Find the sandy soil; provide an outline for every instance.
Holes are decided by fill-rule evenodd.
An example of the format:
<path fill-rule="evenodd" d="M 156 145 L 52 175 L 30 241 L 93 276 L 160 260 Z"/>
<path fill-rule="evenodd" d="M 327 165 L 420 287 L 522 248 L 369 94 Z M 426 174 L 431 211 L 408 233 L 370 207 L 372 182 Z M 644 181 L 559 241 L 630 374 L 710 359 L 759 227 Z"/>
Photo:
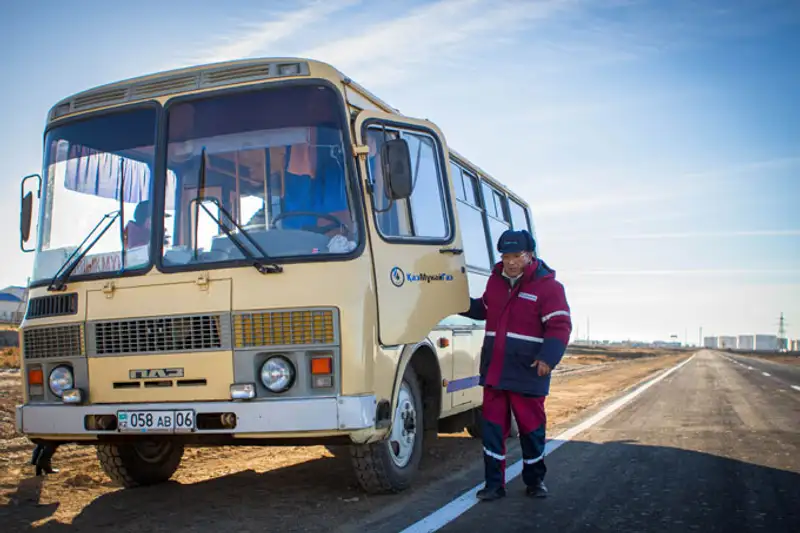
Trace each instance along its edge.
<path fill-rule="evenodd" d="M 0 352 L 0 369 L 18 369 L 20 365 L 19 349 L 15 347 L 9 348 L 3 348 Z"/>
<path fill-rule="evenodd" d="M 33 468 L 26 463 L 33 445 L 14 431 L 14 405 L 20 402 L 19 375 L 1 374 L 0 379 L 0 523 L 3 531 L 55 531 L 114 527 L 114 531 L 131 531 L 141 528 L 153 533 L 167 530 L 217 531 L 233 527 L 238 531 L 261 530 L 300 531 L 327 531 L 333 523 L 342 523 L 413 496 L 416 491 L 481 460 L 480 443 L 466 434 L 442 435 L 429 448 L 415 487 L 397 496 L 366 496 L 358 487 L 345 450 L 333 453 L 324 447 L 285 447 L 279 448 L 233 447 L 187 449 L 182 466 L 170 482 L 157 487 L 123 490 L 113 485 L 98 466 L 93 447 L 61 446 L 53 462 L 62 472 L 44 479 L 33 477 Z M 644 380 L 655 371 L 674 365 L 691 354 L 662 352 L 635 355 L 568 355 L 554 380 L 548 403 L 548 416 L 551 436 L 584 410 L 601 403 Z"/>

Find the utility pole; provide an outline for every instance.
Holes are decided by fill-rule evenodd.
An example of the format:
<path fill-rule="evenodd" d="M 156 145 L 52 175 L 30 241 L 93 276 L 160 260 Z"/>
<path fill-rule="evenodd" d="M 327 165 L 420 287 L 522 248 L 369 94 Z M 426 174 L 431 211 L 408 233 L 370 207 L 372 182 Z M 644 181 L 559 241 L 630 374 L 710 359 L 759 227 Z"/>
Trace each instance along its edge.
<path fill-rule="evenodd" d="M 786 338 L 785 321 L 784 314 L 785 313 L 781 312 L 779 321 L 778 338 L 778 348 L 780 352 L 786 349 Z"/>
<path fill-rule="evenodd" d="M 698 347 L 702 347 L 704 346 L 703 341 L 703 337 L 702 330 L 703 330 L 702 326 L 700 326 L 699 331 L 699 336 Z"/>
<path fill-rule="evenodd" d="M 590 338 L 590 320 L 588 316 L 587 317 L 587 343 L 591 343 Z"/>

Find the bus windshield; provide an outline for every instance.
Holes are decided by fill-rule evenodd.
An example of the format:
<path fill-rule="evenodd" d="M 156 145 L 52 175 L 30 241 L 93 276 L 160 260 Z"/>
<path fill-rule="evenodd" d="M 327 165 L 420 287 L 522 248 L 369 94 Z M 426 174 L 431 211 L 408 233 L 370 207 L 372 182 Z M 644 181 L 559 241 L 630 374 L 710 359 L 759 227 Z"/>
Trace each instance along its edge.
<path fill-rule="evenodd" d="M 151 184 L 154 161 L 157 110 L 154 106 L 93 116 L 49 129 L 45 139 L 43 201 L 40 217 L 40 233 L 32 282 L 48 281 L 68 263 L 79 257 L 75 252 L 82 243 L 81 251 L 85 250 L 102 231 L 98 224 L 106 215 L 119 212 L 113 222 L 71 272 L 72 278 L 101 273 L 118 273 L 124 270 L 138 270 L 149 266 L 149 227 Z"/>
<path fill-rule="evenodd" d="M 239 246 L 245 246 L 250 255 L 269 262 L 276 259 L 349 254 L 359 243 L 352 190 L 348 184 L 340 103 L 334 90 L 323 86 L 296 85 L 225 93 L 208 97 L 179 100 L 168 105 L 167 167 L 169 171 L 165 185 L 164 219 L 165 229 L 173 238 L 163 246 L 163 267 L 167 269 L 222 263 L 235 264 L 246 259 Z"/>

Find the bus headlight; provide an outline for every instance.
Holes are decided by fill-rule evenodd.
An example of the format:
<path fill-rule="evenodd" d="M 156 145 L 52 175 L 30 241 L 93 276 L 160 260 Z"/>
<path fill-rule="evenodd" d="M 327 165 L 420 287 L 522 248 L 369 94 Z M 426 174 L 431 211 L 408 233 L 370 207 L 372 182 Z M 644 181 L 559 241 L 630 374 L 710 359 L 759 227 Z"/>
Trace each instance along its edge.
<path fill-rule="evenodd" d="M 49 386 L 52 393 L 58 397 L 62 397 L 64 391 L 67 390 L 72 389 L 74 385 L 74 379 L 72 371 L 70 367 L 62 365 L 56 367 L 50 372 L 49 379 Z"/>
<path fill-rule="evenodd" d="M 262 366 L 260 374 L 261 380 L 265 387 L 272 392 L 277 393 L 284 392 L 292 386 L 295 380 L 296 372 L 292 363 L 287 359 L 281 356 L 274 356 L 266 360 Z"/>

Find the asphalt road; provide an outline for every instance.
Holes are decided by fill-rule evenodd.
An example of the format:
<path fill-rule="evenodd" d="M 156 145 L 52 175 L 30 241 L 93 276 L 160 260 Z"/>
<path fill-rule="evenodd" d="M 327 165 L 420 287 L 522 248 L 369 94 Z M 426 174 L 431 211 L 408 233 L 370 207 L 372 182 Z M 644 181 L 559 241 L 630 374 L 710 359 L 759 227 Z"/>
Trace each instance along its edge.
<path fill-rule="evenodd" d="M 745 356 L 726 353 L 722 355 L 746 369 L 758 373 L 765 377 L 772 378 L 769 382 L 782 384 L 784 389 L 789 389 L 793 388 L 800 393 L 800 365 L 789 365 L 754 357 Z"/>
<path fill-rule="evenodd" d="M 508 496 L 496 502 L 479 503 L 439 530 L 447 533 L 488 530 L 494 533 L 534 530 L 538 532 L 611 531 L 718 532 L 741 531 L 800 532 L 800 392 L 786 384 L 800 385 L 795 369 L 773 368 L 755 371 L 757 362 L 738 364 L 722 353 L 700 351 L 688 364 L 655 385 L 615 413 L 554 451 L 547 459 L 550 498 L 536 501 L 525 497 L 521 476 L 508 483 Z M 397 532 L 410 524 L 395 523 Z"/>

